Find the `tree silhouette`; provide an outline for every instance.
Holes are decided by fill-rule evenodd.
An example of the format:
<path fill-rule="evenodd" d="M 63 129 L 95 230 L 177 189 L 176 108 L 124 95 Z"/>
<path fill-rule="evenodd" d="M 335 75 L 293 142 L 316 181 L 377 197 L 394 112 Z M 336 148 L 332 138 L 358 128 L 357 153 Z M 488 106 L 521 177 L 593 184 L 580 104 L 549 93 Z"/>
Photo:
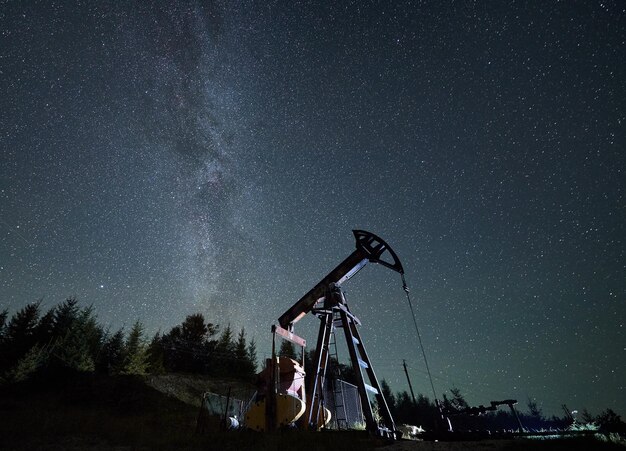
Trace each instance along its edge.
<path fill-rule="evenodd" d="M 6 377 L 7 381 L 18 382 L 23 381 L 27 379 L 41 368 L 46 362 L 48 358 L 48 351 L 35 344 L 23 357 L 19 359 L 16 365 L 9 372 Z"/>
<path fill-rule="evenodd" d="M 0 373 L 6 374 L 36 343 L 36 337 L 35 333 L 39 318 L 41 300 L 33 303 L 28 304 L 13 315 L 4 329 L 2 342 L 0 340 Z M 6 323 L 6 316 L 4 320 Z"/>
<path fill-rule="evenodd" d="M 83 372 L 90 372 L 95 370 L 97 361 L 102 347 L 105 334 L 102 328 L 98 323 L 92 306 L 82 309 L 78 308 L 76 299 L 70 298 L 54 310 L 51 341 L 53 345 L 51 353 L 51 366 L 53 370 L 68 369 Z"/>
<path fill-rule="evenodd" d="M 153 374 L 163 374 L 166 372 L 165 363 L 165 352 L 163 346 L 161 334 L 158 331 L 154 336 L 147 348 L 148 364 L 148 371 Z"/>
<path fill-rule="evenodd" d="M 469 406 L 464 397 L 461 393 L 460 389 L 454 387 L 450 389 L 451 397 L 448 397 L 446 393 L 443 393 L 443 403 L 444 409 L 452 413 L 468 408 Z"/>
<path fill-rule="evenodd" d="M 123 374 L 133 374 L 146 375 L 149 365 L 147 347 L 144 341 L 143 335 L 144 329 L 143 325 L 137 320 L 132 327 L 125 344 L 125 348 L 123 368 L 121 372 Z"/>
<path fill-rule="evenodd" d="M 381 386 L 382 394 L 386 401 L 389 408 L 390 412 L 394 412 L 396 408 L 396 401 L 394 396 L 388 383 L 385 379 L 382 379 L 380 384 Z"/>
<path fill-rule="evenodd" d="M 40 318 L 35 331 L 35 336 L 36 342 L 42 345 L 53 345 L 53 332 L 55 321 L 55 312 L 56 308 L 54 306 Z"/>
<path fill-rule="evenodd" d="M 97 365 L 98 371 L 107 374 L 114 375 L 122 372 L 125 359 L 124 333 L 122 328 L 118 330 L 118 331 L 111 335 L 108 334 L 104 339 L 102 348 L 97 361 Z"/>
<path fill-rule="evenodd" d="M 620 415 L 619 415 L 611 409 L 607 408 L 599 414 L 596 419 L 596 423 L 600 426 L 601 430 L 608 432 L 622 433 L 626 433 L 626 424 L 621 419 Z"/>
<path fill-rule="evenodd" d="M 218 328 L 211 323 L 207 323 L 203 315 L 199 313 L 187 316 L 182 324 L 174 327 L 162 337 L 158 346 L 162 348 L 164 366 L 167 371 L 178 371 L 204 373 L 211 371 L 216 353 L 216 342 L 212 338 L 217 332 Z M 156 343 L 152 343 L 152 355 L 158 351 Z"/>
<path fill-rule="evenodd" d="M 293 358 L 291 359 L 298 360 L 299 358 L 294 345 L 293 344 L 293 343 L 287 340 L 281 340 L 281 345 L 278 354 L 279 356 Z"/>
<path fill-rule="evenodd" d="M 2 378 L 3 373 L 7 370 L 9 364 L 6 354 L 5 356 L 6 349 L 5 345 L 6 335 L 6 322 L 8 315 L 8 310 L 4 309 L 0 314 L 0 381 Z"/>
<path fill-rule="evenodd" d="M 90 372 L 95 370 L 95 362 L 90 350 L 90 346 L 89 339 L 92 332 L 90 329 L 92 312 L 87 311 L 75 316 L 66 333 L 55 342 L 52 353 L 53 367 L 58 370 L 62 368 L 69 369 L 81 372 Z"/>
<path fill-rule="evenodd" d="M 522 415 L 522 422 L 524 426 L 533 429 L 540 429 L 546 427 L 546 421 L 542 413 L 541 409 L 538 405 L 536 401 L 528 397 L 527 400 L 527 406 L 528 410 L 526 414 Z"/>
<path fill-rule="evenodd" d="M 206 321 L 203 315 L 199 313 L 187 316 L 184 321 L 165 334 L 156 333 L 148 346 L 145 340 L 143 324 L 137 320 L 126 337 L 122 328 L 111 334 L 98 323 L 93 306 L 80 308 L 75 298 L 70 298 L 41 315 L 41 301 L 29 303 L 10 317 L 7 309 L 0 311 L 0 384 L 26 380 L 39 371 L 47 375 L 59 371 L 99 372 L 105 374 L 137 374 L 175 372 L 192 372 L 246 379 L 250 379 L 256 371 L 257 349 L 254 339 L 246 340 L 246 330 L 242 327 L 235 340 L 229 324 L 216 339 L 219 327 Z M 429 430 L 438 430 L 439 409 L 424 395 L 418 394 L 416 401 L 405 391 L 393 394 L 387 382 L 382 379 L 381 388 L 396 422 L 420 425 Z M 493 430 L 514 429 L 518 428 L 515 416 L 504 409 L 479 416 L 455 415 L 452 420 L 455 430 Z M 530 428 L 564 428 L 569 422 L 557 417 L 545 418 L 537 401 L 529 397 L 527 402 L 528 412 L 521 415 L 523 426 Z M 626 433 L 626 425 L 619 415 L 611 409 L 605 409 L 595 418 L 584 408 L 579 416 L 583 422 L 596 422 L 604 432 Z M 354 372 L 350 365 L 339 364 L 335 358 L 330 358 L 328 363 L 327 382 L 339 378 L 348 382 L 354 381 Z M 469 406 L 460 390 L 452 387 L 449 395 L 443 394 L 443 404 L 452 413 L 465 411 Z M 298 358 L 298 353 L 290 341 L 281 340 L 280 355 Z M 311 368 L 315 349 L 305 352 L 305 368 Z M 315 372 L 307 370 L 307 379 Z"/>
<path fill-rule="evenodd" d="M 89 306 L 80 311 L 77 318 L 77 322 L 83 335 L 90 357 L 95 363 L 102 348 L 104 336 L 105 334 L 103 328 L 98 323 L 93 306 Z"/>
<path fill-rule="evenodd" d="M 6 322 L 8 315 L 8 310 L 6 309 L 1 312 L 0 313 L 0 343 L 4 339 L 6 330 Z"/>
<path fill-rule="evenodd" d="M 204 316 L 199 313 L 187 316 L 181 327 L 181 339 L 194 344 L 204 344 L 208 338 L 216 334 L 218 329 L 212 323 L 206 323 Z"/>
<path fill-rule="evenodd" d="M 412 424 L 416 424 L 416 415 L 415 406 L 408 392 L 405 389 L 404 391 L 397 393 L 394 400 L 394 407 L 391 411 L 397 421 L 403 423 Z"/>
<path fill-rule="evenodd" d="M 69 331 L 77 316 L 79 311 L 76 298 L 69 298 L 54 309 L 53 317 L 54 317 L 52 329 L 52 338 L 57 339 L 62 339 Z"/>
<path fill-rule="evenodd" d="M 234 349 L 233 336 L 232 330 L 230 324 L 224 329 L 217 343 L 217 351 L 220 355 L 220 357 L 224 357 L 229 356 L 233 353 Z"/>
<path fill-rule="evenodd" d="M 224 375 L 233 374 L 237 366 L 237 361 L 235 355 L 235 344 L 233 340 L 233 335 L 230 323 L 223 331 L 216 344 L 214 356 L 211 362 L 210 373 L 220 375 Z"/>
<path fill-rule="evenodd" d="M 528 415 L 535 418 L 541 418 L 543 417 L 541 408 L 539 408 L 537 402 L 529 397 L 528 396 L 527 403 L 528 411 Z"/>
<path fill-rule="evenodd" d="M 243 360 L 247 359 L 247 348 L 245 334 L 245 330 L 243 327 L 238 335 L 237 341 L 235 345 L 235 355 L 237 359 Z"/>
<path fill-rule="evenodd" d="M 584 407 L 581 413 L 581 419 L 583 423 L 591 423 L 595 422 L 595 417 L 585 408 Z"/>
<path fill-rule="evenodd" d="M 242 379 L 252 380 L 256 372 L 256 363 L 250 358 L 249 347 L 247 344 L 244 327 L 242 328 L 236 341 L 234 355 L 236 359 L 235 366 L 235 374 Z M 257 351 L 254 349 L 254 354 Z"/>
<path fill-rule="evenodd" d="M 252 367 L 252 371 L 254 375 L 255 374 L 257 370 L 257 350 L 256 343 L 254 339 L 252 339 L 249 343 L 247 349 L 247 357 L 249 362 Z"/>

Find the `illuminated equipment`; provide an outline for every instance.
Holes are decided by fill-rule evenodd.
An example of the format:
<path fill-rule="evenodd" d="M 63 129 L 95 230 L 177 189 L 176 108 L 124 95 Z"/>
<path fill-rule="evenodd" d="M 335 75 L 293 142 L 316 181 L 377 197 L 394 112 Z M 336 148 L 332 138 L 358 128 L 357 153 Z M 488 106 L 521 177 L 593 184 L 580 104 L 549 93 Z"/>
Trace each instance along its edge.
<path fill-rule="evenodd" d="M 247 427 L 257 431 L 266 431 L 288 426 L 298 420 L 305 413 L 304 371 L 303 366 L 293 359 L 286 357 L 278 357 L 274 355 L 272 360 L 258 376 L 258 380 L 261 381 L 256 401 L 247 411 L 245 421 Z M 272 381 L 278 385 L 273 386 Z"/>
<path fill-rule="evenodd" d="M 404 270 L 396 254 L 386 242 L 372 233 L 360 230 L 353 230 L 357 249 L 328 274 L 298 301 L 279 317 L 278 324 L 272 327 L 273 336 L 272 355 L 265 370 L 258 375 L 260 397 L 247 417 L 246 426 L 259 430 L 273 430 L 292 421 L 306 428 L 317 430 L 323 428 L 330 419 L 330 412 L 325 408 L 323 390 L 329 359 L 329 348 L 335 329 L 343 329 L 360 398 L 367 431 L 374 435 L 394 439 L 400 436 L 392 417 L 357 327 L 361 322 L 349 309 L 341 285 L 353 276 L 369 262 L 380 264 L 403 275 Z M 304 369 L 296 361 L 275 356 L 275 339 L 277 335 L 301 347 L 304 355 L 305 340 L 293 334 L 294 324 L 309 312 L 321 319 L 313 363 L 313 376 L 309 387 L 299 386 L 296 379 L 304 377 Z M 379 418 L 375 418 L 373 403 L 375 401 Z"/>
<path fill-rule="evenodd" d="M 475 415 L 473 416 L 481 415 L 487 412 L 496 411 L 499 406 L 504 405 L 508 406 L 511 411 L 512 415 L 516 420 L 518 427 L 518 434 L 524 434 L 524 429 L 518 414 L 514 407 L 517 403 L 517 400 L 513 399 L 507 399 L 502 401 L 491 401 L 489 406 L 486 407 L 482 405 L 475 407 L 469 407 L 462 409 L 444 409 L 444 414 L 448 417 L 456 415 Z M 450 428 L 449 432 L 453 432 L 450 422 Z"/>

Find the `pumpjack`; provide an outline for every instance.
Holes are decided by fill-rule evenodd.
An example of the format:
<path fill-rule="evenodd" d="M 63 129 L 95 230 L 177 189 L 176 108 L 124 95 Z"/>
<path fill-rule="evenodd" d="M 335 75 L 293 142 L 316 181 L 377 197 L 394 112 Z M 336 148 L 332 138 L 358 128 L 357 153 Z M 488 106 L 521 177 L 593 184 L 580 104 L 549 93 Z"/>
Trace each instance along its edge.
<path fill-rule="evenodd" d="M 361 230 L 353 230 L 357 248 L 343 261 L 278 318 L 278 324 L 273 325 L 272 359 L 268 359 L 266 367 L 257 377 L 257 399 L 246 414 L 246 425 L 253 429 L 267 431 L 295 424 L 306 429 L 321 430 L 329 423 L 331 413 L 325 407 L 323 389 L 329 362 L 329 348 L 331 337 L 336 329 L 343 329 L 361 403 L 367 431 L 373 435 L 390 439 L 399 438 L 401 434 L 396 427 L 357 326 L 362 322 L 351 312 L 341 285 L 351 278 L 369 262 L 376 263 L 404 275 L 403 267 L 395 252 L 384 240 L 372 233 Z M 306 341 L 294 333 L 294 325 L 309 312 L 321 319 L 313 361 L 313 375 L 308 387 L 304 383 L 304 349 Z M 276 355 L 275 347 L 276 335 L 302 347 L 302 362 Z M 376 418 L 371 394 L 376 402 L 379 418 Z"/>

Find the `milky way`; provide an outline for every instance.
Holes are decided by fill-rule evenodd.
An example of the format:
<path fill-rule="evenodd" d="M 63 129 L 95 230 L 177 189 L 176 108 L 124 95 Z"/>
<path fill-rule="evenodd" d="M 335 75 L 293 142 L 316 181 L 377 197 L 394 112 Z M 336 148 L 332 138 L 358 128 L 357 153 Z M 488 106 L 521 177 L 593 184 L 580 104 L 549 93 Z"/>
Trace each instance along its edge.
<path fill-rule="evenodd" d="M 598 412 L 608 406 L 626 414 L 624 379 L 626 298 L 624 174 L 625 61 L 625 12 L 620 2 L 523 4 L 342 2 L 292 3 L 200 2 L 156 8 L 141 3 L 82 5 L 11 2 L 0 12 L 0 81 L 3 97 L 0 113 L 0 300 L 11 312 L 38 298 L 49 308 L 70 295 L 95 308 L 102 322 L 118 328 L 140 318 L 151 332 L 167 329 L 199 310 L 212 322 L 244 328 L 256 339 L 262 359 L 270 350 L 270 324 L 354 249 L 350 229 L 368 229 L 388 240 L 403 262 L 438 392 L 457 385 L 473 404 L 504 398 L 536 398 L 546 413 L 559 413 L 561 405 Z M 396 390 L 407 389 L 401 364 L 406 358 L 416 390 L 431 395 L 399 277 L 384 268 L 370 264 L 345 286 L 352 311 L 363 321 L 362 333 L 377 371 Z M 315 318 L 298 323 L 298 332 L 314 343 Z"/>

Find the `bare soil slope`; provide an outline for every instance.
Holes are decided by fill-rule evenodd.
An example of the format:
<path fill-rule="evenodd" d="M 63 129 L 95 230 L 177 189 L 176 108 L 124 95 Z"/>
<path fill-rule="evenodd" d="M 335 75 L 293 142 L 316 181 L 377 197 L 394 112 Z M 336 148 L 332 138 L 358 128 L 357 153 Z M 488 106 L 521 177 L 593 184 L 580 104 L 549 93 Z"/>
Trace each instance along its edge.
<path fill-rule="evenodd" d="M 376 449 L 387 451 L 504 450 L 544 449 L 549 450 L 594 449 L 616 449 L 624 451 L 626 447 L 608 443 L 586 440 L 551 442 L 505 441 L 457 442 L 426 442 L 402 441 L 391 444 L 373 440 L 364 432 L 315 432 L 288 431 L 272 434 L 260 434 L 247 431 L 224 432 L 220 430 L 201 435 L 195 432 L 200 395 L 207 390 L 223 393 L 229 386 L 243 397 L 251 389 L 245 385 L 222 380 L 210 380 L 197 376 L 173 375 L 146 378 L 127 376 L 109 377 L 86 374 L 68 374 L 52 378 L 41 378 L 22 383 L 0 386 L 0 449 L 15 450 L 227 450 L 338 450 L 342 451 Z"/>

